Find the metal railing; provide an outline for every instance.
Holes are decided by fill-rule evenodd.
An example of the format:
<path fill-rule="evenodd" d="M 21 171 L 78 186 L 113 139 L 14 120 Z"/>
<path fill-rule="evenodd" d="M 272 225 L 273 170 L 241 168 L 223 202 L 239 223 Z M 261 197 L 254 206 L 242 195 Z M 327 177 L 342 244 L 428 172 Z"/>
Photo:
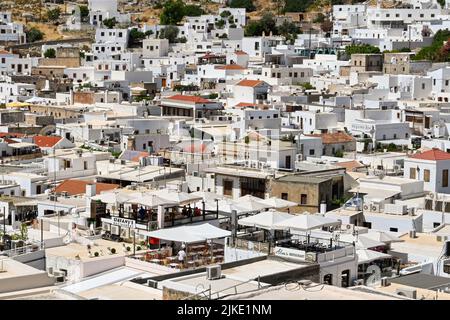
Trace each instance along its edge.
<path fill-rule="evenodd" d="M 24 254 L 34 252 L 41 250 L 45 248 L 44 242 L 36 241 L 35 241 L 31 244 L 29 244 L 25 246 L 17 247 L 13 249 L 2 251 L 1 254 L 9 257 L 13 257 Z"/>

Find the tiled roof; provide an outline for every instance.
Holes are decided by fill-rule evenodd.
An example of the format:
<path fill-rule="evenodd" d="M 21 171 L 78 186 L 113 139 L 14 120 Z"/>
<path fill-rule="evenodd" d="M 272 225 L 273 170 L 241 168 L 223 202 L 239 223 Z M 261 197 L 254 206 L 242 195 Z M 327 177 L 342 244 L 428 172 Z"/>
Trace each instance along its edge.
<path fill-rule="evenodd" d="M 245 68 L 239 65 L 235 64 L 230 64 L 232 65 L 216 66 L 215 69 L 224 70 L 245 70 Z"/>
<path fill-rule="evenodd" d="M 26 136 L 24 135 L 26 134 L 18 133 L 1 132 L 0 133 L 0 138 L 18 138 Z"/>
<path fill-rule="evenodd" d="M 212 102 L 208 100 L 198 96 L 177 95 L 176 95 L 170 97 L 167 99 L 174 100 L 187 102 L 202 103 L 208 103 Z"/>
<path fill-rule="evenodd" d="M 357 168 L 361 168 L 366 167 L 358 161 L 354 160 L 352 161 L 348 161 L 340 162 L 336 163 L 336 166 L 342 167 L 346 169 L 346 171 L 352 171 Z"/>
<path fill-rule="evenodd" d="M 66 180 L 59 184 L 56 188 L 55 192 L 58 193 L 66 192 L 70 195 L 75 195 L 84 194 L 86 190 L 86 184 L 93 183 L 92 181 L 74 180 Z M 100 183 L 94 183 L 96 186 L 96 195 L 103 191 L 106 191 L 116 189 L 120 186 L 116 184 Z"/>
<path fill-rule="evenodd" d="M 257 86 L 264 83 L 264 81 L 258 80 L 250 80 L 244 79 L 237 83 L 238 87 L 239 86 L 256 87 Z"/>
<path fill-rule="evenodd" d="M 425 160 L 437 161 L 442 160 L 450 160 L 450 153 L 445 152 L 437 148 L 433 148 L 433 149 L 420 153 L 412 155 L 410 158 Z"/>
<path fill-rule="evenodd" d="M 322 137 L 322 143 L 325 144 L 330 144 L 341 143 L 350 142 L 354 141 L 354 138 L 350 135 L 343 132 L 334 132 L 336 133 L 332 133 L 312 134 L 308 136 Z"/>
<path fill-rule="evenodd" d="M 34 143 L 40 147 L 43 148 L 48 147 L 52 147 L 59 142 L 62 138 L 63 137 L 57 136 L 34 136 L 33 139 L 33 143 Z"/>

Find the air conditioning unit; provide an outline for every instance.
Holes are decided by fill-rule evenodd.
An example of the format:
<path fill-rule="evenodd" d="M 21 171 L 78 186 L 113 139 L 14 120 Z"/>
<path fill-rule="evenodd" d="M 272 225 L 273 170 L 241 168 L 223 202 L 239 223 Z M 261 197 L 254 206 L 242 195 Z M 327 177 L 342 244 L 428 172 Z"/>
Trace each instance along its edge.
<path fill-rule="evenodd" d="M 366 205 L 363 205 L 363 210 L 365 211 L 369 211 L 370 210 L 370 206 L 368 204 L 364 204 Z"/>
<path fill-rule="evenodd" d="M 305 261 L 312 262 L 316 262 L 317 255 L 314 253 L 306 253 L 305 260 Z"/>
<path fill-rule="evenodd" d="M 216 266 L 212 266 L 206 267 L 206 271 L 207 279 L 210 280 L 220 279 L 221 277 L 221 266 L 219 265 L 214 265 Z"/>
<path fill-rule="evenodd" d="M 370 206 L 370 212 L 372 212 L 379 213 L 380 211 L 380 205 L 378 204 L 372 203 Z"/>
<path fill-rule="evenodd" d="M 395 292 L 396 294 L 402 296 L 412 299 L 416 299 L 417 295 L 417 291 L 416 289 L 404 288 L 397 288 Z"/>

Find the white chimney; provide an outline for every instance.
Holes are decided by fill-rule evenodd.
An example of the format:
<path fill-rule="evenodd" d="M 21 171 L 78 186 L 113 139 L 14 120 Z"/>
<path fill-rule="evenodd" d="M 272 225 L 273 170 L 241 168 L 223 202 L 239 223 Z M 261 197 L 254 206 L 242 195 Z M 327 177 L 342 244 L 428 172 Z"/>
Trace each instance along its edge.
<path fill-rule="evenodd" d="M 96 195 L 96 184 L 92 183 L 90 183 L 86 185 L 86 196 L 88 197 L 92 197 Z"/>
<path fill-rule="evenodd" d="M 326 203 L 322 201 L 320 205 L 320 213 L 321 215 L 325 215 L 325 214 L 327 210 L 327 205 Z"/>

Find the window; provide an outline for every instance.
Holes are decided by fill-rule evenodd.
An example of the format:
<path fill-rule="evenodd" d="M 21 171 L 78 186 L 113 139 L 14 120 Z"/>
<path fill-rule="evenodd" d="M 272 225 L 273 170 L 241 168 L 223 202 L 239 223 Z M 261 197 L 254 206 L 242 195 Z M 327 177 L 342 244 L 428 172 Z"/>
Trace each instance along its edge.
<path fill-rule="evenodd" d="M 395 228 L 391 227 L 390 230 L 392 232 L 398 232 L 398 228 Z"/>
<path fill-rule="evenodd" d="M 440 226 L 440 223 L 438 222 L 434 222 L 433 224 L 433 228 L 436 228 Z"/>
<path fill-rule="evenodd" d="M 426 89 L 425 88 L 425 83 L 422 83 L 422 90 Z"/>
<path fill-rule="evenodd" d="M 416 179 L 416 168 L 410 168 L 410 172 L 409 177 L 411 179 Z"/>
<path fill-rule="evenodd" d="M 288 193 L 281 193 L 281 199 L 286 200 L 288 200 Z"/>
<path fill-rule="evenodd" d="M 311 155 L 311 156 L 315 154 L 315 150 L 314 149 L 310 149 L 309 151 L 309 155 Z"/>
<path fill-rule="evenodd" d="M 88 169 L 88 165 L 87 161 L 84 161 L 84 170 L 87 170 Z"/>
<path fill-rule="evenodd" d="M 300 204 L 307 204 L 307 195 L 305 194 L 301 194 L 301 199 Z"/>
<path fill-rule="evenodd" d="M 442 171 L 442 187 L 448 187 L 448 169 L 446 169 Z"/>
<path fill-rule="evenodd" d="M 224 188 L 223 195 L 228 196 L 232 196 L 233 185 L 233 181 L 231 180 L 224 180 Z"/>
<path fill-rule="evenodd" d="M 430 182 L 430 170 L 426 169 L 424 171 L 424 181 L 426 182 Z"/>

